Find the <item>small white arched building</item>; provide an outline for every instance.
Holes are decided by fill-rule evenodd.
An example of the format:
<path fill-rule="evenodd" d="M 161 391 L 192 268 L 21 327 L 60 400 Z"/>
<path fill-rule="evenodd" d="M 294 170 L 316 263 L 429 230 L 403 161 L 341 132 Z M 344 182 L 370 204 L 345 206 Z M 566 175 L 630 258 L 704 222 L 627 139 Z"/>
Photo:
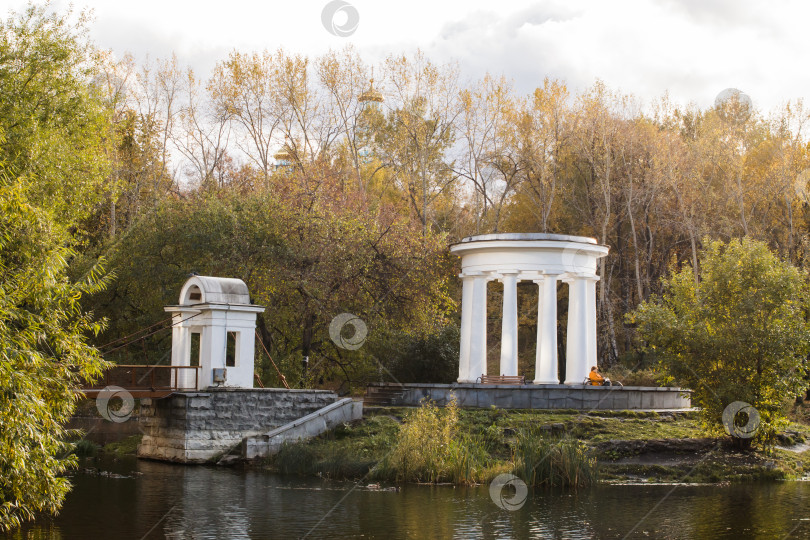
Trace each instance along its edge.
<path fill-rule="evenodd" d="M 196 387 L 202 389 L 218 384 L 230 387 L 253 388 L 254 372 L 254 352 L 256 315 L 264 311 L 265 307 L 251 304 L 248 289 L 245 283 L 240 279 L 202 276 L 194 276 L 186 281 L 181 291 L 178 305 L 164 307 L 165 311 L 172 313 L 172 366 L 200 365 L 201 369 Z M 180 387 L 194 387 L 194 373 L 184 370 L 177 376 L 191 380 L 177 381 Z M 198 356 L 192 365 L 192 348 Z M 215 381 L 214 370 L 223 370 L 218 372 Z"/>
<path fill-rule="evenodd" d="M 508 233 L 468 237 L 450 247 L 451 251 L 461 257 L 462 272 L 460 276 L 463 283 L 459 374 L 458 383 L 473 383 L 482 375 L 487 375 L 486 319 L 487 282 L 500 280 L 504 285 L 500 366 L 499 375 L 513 376 L 518 374 L 517 349 L 518 334 L 517 283 L 522 280 L 535 282 L 539 287 L 539 295 L 535 384 L 558 384 L 557 337 L 557 283 L 561 281 L 569 285 L 569 298 L 565 384 L 581 384 L 596 361 L 596 302 L 595 285 L 599 278 L 596 272 L 598 259 L 607 255 L 609 248 L 599 244 L 592 238 L 563 235 L 532 233 Z"/>

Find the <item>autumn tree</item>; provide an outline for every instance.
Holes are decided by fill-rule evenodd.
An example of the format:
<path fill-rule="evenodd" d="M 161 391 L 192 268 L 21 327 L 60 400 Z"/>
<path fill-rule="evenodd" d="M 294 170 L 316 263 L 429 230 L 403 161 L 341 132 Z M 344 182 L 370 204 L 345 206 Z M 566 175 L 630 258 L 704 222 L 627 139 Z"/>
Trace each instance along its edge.
<path fill-rule="evenodd" d="M 568 101 L 569 93 L 565 85 L 559 81 L 553 81 L 546 78 L 542 87 L 537 89 L 527 98 L 519 119 L 518 128 L 519 146 L 522 160 L 524 164 L 521 175 L 520 192 L 521 197 L 517 198 L 518 205 L 526 208 L 540 232 L 551 232 L 554 208 L 559 206 L 560 191 L 565 187 L 566 161 L 570 151 L 570 140 L 573 125 L 572 114 Z"/>
<path fill-rule="evenodd" d="M 182 84 L 183 98 L 178 110 L 177 128 L 173 133 L 173 142 L 188 164 L 187 170 L 197 185 L 207 187 L 215 183 L 215 172 L 226 155 L 231 132 L 230 118 L 233 111 L 227 108 L 217 109 L 209 106 L 206 86 L 189 67 L 185 72 Z"/>
<path fill-rule="evenodd" d="M 521 181 L 526 164 L 520 148 L 520 132 L 526 119 L 521 110 L 522 105 L 505 78 L 495 79 L 487 75 L 476 88 L 463 90 L 459 93 L 463 112 L 459 115 L 457 131 L 465 149 L 457 161 L 456 172 L 473 185 L 476 211 L 476 228 L 478 232 L 497 232 L 508 204 Z"/>
<path fill-rule="evenodd" d="M 449 151 L 455 140 L 454 124 L 460 112 L 458 97 L 458 69 L 454 66 L 437 66 L 424 57 L 421 51 L 412 58 L 391 56 L 385 61 L 386 80 L 389 84 L 392 102 L 388 104 L 389 109 L 387 127 L 378 137 L 385 156 L 386 164 L 393 169 L 399 188 L 409 202 L 412 210 L 422 224 L 423 234 L 427 235 L 432 221 L 431 214 L 432 205 L 443 195 L 449 195 L 455 180 L 455 175 L 447 159 Z"/>
<path fill-rule="evenodd" d="M 377 104 L 364 104 L 361 100 L 364 92 L 371 91 L 373 82 L 369 80 L 367 69 L 362 60 L 353 48 L 349 47 L 339 51 L 331 51 L 317 59 L 315 69 L 326 101 L 329 114 L 340 131 L 340 137 L 336 142 L 341 148 L 332 154 L 342 155 L 350 164 L 351 175 L 355 177 L 353 183 L 362 194 L 366 191 L 368 184 L 363 165 L 368 154 L 363 152 L 368 149 L 372 141 L 375 122 L 373 115 Z"/>
<path fill-rule="evenodd" d="M 237 126 L 235 142 L 242 151 L 262 172 L 266 186 L 273 169 L 273 159 L 282 113 L 279 92 L 273 83 L 279 72 L 278 57 L 266 51 L 262 53 L 243 54 L 238 52 L 231 53 L 227 59 L 216 66 L 209 87 L 211 93 L 212 105 L 222 116 L 227 117 Z"/>

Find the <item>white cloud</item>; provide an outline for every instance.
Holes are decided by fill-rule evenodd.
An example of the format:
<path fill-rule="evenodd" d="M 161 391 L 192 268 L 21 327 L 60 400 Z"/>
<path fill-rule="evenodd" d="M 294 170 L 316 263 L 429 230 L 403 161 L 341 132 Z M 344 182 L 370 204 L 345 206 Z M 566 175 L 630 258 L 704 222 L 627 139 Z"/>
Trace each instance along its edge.
<path fill-rule="evenodd" d="M 610 85 L 650 101 L 668 92 L 679 103 L 695 102 L 702 107 L 710 106 L 718 92 L 729 86 L 739 87 L 753 97 L 756 106 L 767 111 L 785 100 L 805 96 L 810 80 L 806 71 L 800 67 L 810 52 L 810 43 L 804 30 L 795 20 L 810 9 L 797 4 L 783 13 L 772 13 L 744 3 L 719 0 L 712 2 L 651 2 L 631 1 L 592 2 L 582 0 L 566 3 L 563 11 L 554 11 L 548 3 L 507 14 L 474 12 L 457 21 L 449 22 L 427 50 L 443 58 L 457 57 L 465 69 L 478 76 L 485 72 L 504 73 L 515 79 L 519 89 L 528 90 L 541 83 L 544 76 L 563 79 L 574 89 L 581 90 L 591 85 L 598 77 Z"/>
<path fill-rule="evenodd" d="M 810 56 L 810 34 L 804 28 L 810 14 L 810 5 L 798 0 L 784 0 L 765 3 L 758 0 L 523 0 L 496 4 L 482 0 L 446 2 L 415 0 L 405 3 L 353 0 L 361 18 L 357 32 L 348 38 L 333 37 L 321 26 L 320 13 L 327 0 L 282 3 L 239 0 L 224 2 L 177 0 L 142 0 L 137 3 L 84 0 L 96 10 L 94 34 L 98 43 L 120 54 L 130 50 L 138 56 L 166 57 L 173 51 L 203 76 L 232 49 L 253 50 L 284 48 L 288 51 L 314 55 L 352 42 L 370 61 L 420 47 L 437 61 L 457 60 L 466 76 L 472 78 L 488 72 L 513 78 L 519 91 L 528 91 L 540 84 L 545 76 L 564 79 L 574 91 L 589 87 L 598 77 L 611 86 L 651 101 L 667 91 L 676 102 L 710 106 L 719 91 L 736 86 L 750 95 L 756 106 L 767 111 L 787 99 L 805 96 L 810 88 L 810 71 L 804 69 L 804 60 Z M 12 0 L 14 9 L 25 7 L 21 0 Z M 54 5 L 63 10 L 67 0 Z"/>

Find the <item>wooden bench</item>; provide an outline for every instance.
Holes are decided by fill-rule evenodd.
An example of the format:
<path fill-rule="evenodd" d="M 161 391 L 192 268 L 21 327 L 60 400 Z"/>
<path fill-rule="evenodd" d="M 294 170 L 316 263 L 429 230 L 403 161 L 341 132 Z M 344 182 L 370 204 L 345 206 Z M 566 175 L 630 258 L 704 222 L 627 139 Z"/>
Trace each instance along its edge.
<path fill-rule="evenodd" d="M 526 384 L 525 381 L 525 376 L 519 375 L 520 376 L 492 375 L 483 375 L 478 378 L 481 384 L 509 384 L 522 385 Z"/>

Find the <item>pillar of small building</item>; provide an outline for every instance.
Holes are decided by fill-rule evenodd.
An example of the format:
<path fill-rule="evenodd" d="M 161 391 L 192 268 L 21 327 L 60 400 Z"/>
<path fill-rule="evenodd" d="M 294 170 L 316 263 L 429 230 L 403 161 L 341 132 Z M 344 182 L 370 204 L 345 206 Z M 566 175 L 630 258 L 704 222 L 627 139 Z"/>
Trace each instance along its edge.
<path fill-rule="evenodd" d="M 586 278 L 587 283 L 586 288 L 586 308 L 588 319 L 587 333 L 586 338 L 587 349 L 586 358 L 586 369 L 590 366 L 597 366 L 597 320 L 596 297 L 596 284 L 599 280 L 599 276 L 590 276 Z"/>
<path fill-rule="evenodd" d="M 175 313 L 172 317 L 172 336 L 171 365 L 176 366 L 190 366 L 190 352 L 191 337 L 189 328 L 182 325 L 183 317 L 183 313 Z M 172 370 L 171 377 L 171 383 L 173 387 L 187 387 L 193 383 L 193 378 L 189 378 L 188 370 Z"/>

